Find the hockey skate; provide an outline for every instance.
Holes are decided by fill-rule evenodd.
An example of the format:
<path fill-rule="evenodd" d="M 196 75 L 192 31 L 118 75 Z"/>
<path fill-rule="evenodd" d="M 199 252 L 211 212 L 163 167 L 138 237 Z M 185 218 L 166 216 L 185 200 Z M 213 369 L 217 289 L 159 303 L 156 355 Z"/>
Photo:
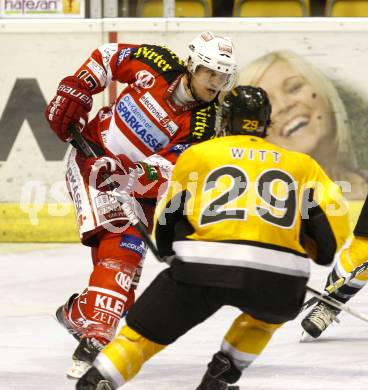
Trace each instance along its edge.
<path fill-rule="evenodd" d="M 333 321 L 340 322 L 336 317 L 340 312 L 340 310 L 336 309 L 329 305 L 323 302 L 319 302 L 311 311 L 302 321 L 301 324 L 303 328 L 306 333 L 314 338 L 318 338 L 321 334 Z"/>
<path fill-rule="evenodd" d="M 86 373 L 77 383 L 76 388 L 76 390 L 114 390 L 115 388 L 110 381 L 106 380 L 95 367 L 91 367 Z"/>
<path fill-rule="evenodd" d="M 80 341 L 82 337 L 83 333 L 82 332 L 82 328 L 79 327 L 74 323 L 70 320 L 69 314 L 71 307 L 72 304 L 74 300 L 78 295 L 77 292 L 70 297 L 66 303 L 58 308 L 55 314 L 56 318 L 60 325 L 64 327 L 68 332 L 70 334 L 78 341 Z"/>
<path fill-rule="evenodd" d="M 104 346 L 103 344 L 93 337 L 83 337 L 80 342 L 72 357 L 73 363 L 71 368 L 67 372 L 67 377 L 71 379 L 78 379 L 82 377 L 92 366 L 92 364 L 98 354 Z"/>
<path fill-rule="evenodd" d="M 234 383 L 240 378 L 241 374 L 240 370 L 235 367 L 229 357 L 222 352 L 218 352 L 213 356 L 212 361 L 208 364 L 208 368 L 199 386 L 196 390 L 237 390 L 240 388 L 237 386 L 228 386 L 229 383 Z"/>

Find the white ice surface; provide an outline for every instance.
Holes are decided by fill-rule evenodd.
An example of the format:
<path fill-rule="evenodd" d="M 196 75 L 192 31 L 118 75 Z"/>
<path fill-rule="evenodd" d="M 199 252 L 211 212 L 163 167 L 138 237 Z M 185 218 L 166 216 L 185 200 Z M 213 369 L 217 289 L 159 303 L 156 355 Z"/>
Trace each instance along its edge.
<path fill-rule="evenodd" d="M 0 252 L 0 390 L 74 390 L 75 382 L 66 379 L 65 373 L 70 363 L 71 355 L 77 343 L 56 322 L 53 317 L 54 310 L 73 292 L 80 291 L 85 287 L 91 269 L 88 249 L 80 245 L 32 244 L 1 244 Z M 260 358 L 245 371 L 239 383 L 241 390 L 362 390 L 368 388 L 368 323 L 342 313 L 340 324 L 331 326 L 320 339 L 311 343 L 299 343 L 301 315 L 278 331 Z M 194 390 L 198 383 L 212 354 L 217 351 L 223 335 L 239 311 L 228 307 L 222 309 L 206 322 L 188 333 L 174 344 L 147 362 L 135 379 L 122 388 L 128 390 Z M 163 267 L 148 256 L 140 290 L 146 286 Z M 358 310 L 368 313 L 368 286 L 349 304 Z M 311 286 L 321 289 L 328 269 L 315 266 L 312 270 Z"/>

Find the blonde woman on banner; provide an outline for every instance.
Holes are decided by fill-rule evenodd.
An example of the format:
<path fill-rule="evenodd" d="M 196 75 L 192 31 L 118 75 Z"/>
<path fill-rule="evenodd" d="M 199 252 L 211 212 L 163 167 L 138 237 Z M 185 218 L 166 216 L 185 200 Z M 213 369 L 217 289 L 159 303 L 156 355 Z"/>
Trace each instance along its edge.
<path fill-rule="evenodd" d="M 240 71 L 239 84 L 258 86 L 266 90 L 269 96 L 273 108 L 272 125 L 269 130 L 269 141 L 285 148 L 306 153 L 314 157 L 335 181 L 345 181 L 351 184 L 351 192 L 348 184 L 343 186 L 344 195 L 349 199 L 364 199 L 368 189 L 367 182 L 367 175 L 358 168 L 357 157 L 352 142 L 352 136 L 349 122 L 345 107 L 333 83 L 321 72 L 314 66 L 302 57 L 291 51 L 274 51 L 256 59 L 247 65 Z"/>

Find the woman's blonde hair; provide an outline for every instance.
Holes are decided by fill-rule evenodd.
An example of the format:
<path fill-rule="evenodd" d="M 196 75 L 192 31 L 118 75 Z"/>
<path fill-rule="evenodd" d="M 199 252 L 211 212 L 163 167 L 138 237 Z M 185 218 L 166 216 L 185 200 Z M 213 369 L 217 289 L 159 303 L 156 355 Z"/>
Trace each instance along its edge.
<path fill-rule="evenodd" d="M 266 71 L 275 61 L 280 60 L 285 61 L 294 67 L 303 76 L 310 82 L 313 87 L 319 90 L 323 100 L 329 104 L 334 115 L 335 125 L 335 131 L 334 140 L 337 146 L 337 151 L 336 162 L 353 169 L 357 167 L 356 156 L 353 149 L 351 134 L 348 118 L 345 107 L 335 87 L 328 77 L 327 77 L 313 65 L 301 56 L 291 51 L 283 50 L 268 53 L 251 62 L 241 69 L 239 73 L 238 84 L 245 85 L 252 85 L 256 86 L 259 80 Z"/>

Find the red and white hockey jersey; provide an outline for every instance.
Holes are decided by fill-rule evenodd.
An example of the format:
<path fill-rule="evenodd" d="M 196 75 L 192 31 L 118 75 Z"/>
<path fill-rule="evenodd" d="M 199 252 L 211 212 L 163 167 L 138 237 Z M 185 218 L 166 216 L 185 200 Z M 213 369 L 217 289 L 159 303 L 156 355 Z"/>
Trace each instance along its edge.
<path fill-rule="evenodd" d="M 186 71 L 184 63 L 168 48 L 152 45 L 141 45 L 119 44 L 114 43 L 102 46 L 93 52 L 91 56 L 75 74 L 90 87 L 93 94 L 101 92 L 114 80 L 128 84 L 124 90 L 120 93 L 114 105 L 102 108 L 83 133 L 86 138 L 97 144 L 105 150 L 116 155 L 125 154 L 133 161 L 143 161 L 153 155 L 158 155 L 164 158 L 168 162 L 174 163 L 179 155 L 191 144 L 209 139 L 214 137 L 215 115 L 218 104 L 217 100 L 201 105 L 193 103 L 183 107 L 176 107 L 170 98 L 175 88 Z"/>

